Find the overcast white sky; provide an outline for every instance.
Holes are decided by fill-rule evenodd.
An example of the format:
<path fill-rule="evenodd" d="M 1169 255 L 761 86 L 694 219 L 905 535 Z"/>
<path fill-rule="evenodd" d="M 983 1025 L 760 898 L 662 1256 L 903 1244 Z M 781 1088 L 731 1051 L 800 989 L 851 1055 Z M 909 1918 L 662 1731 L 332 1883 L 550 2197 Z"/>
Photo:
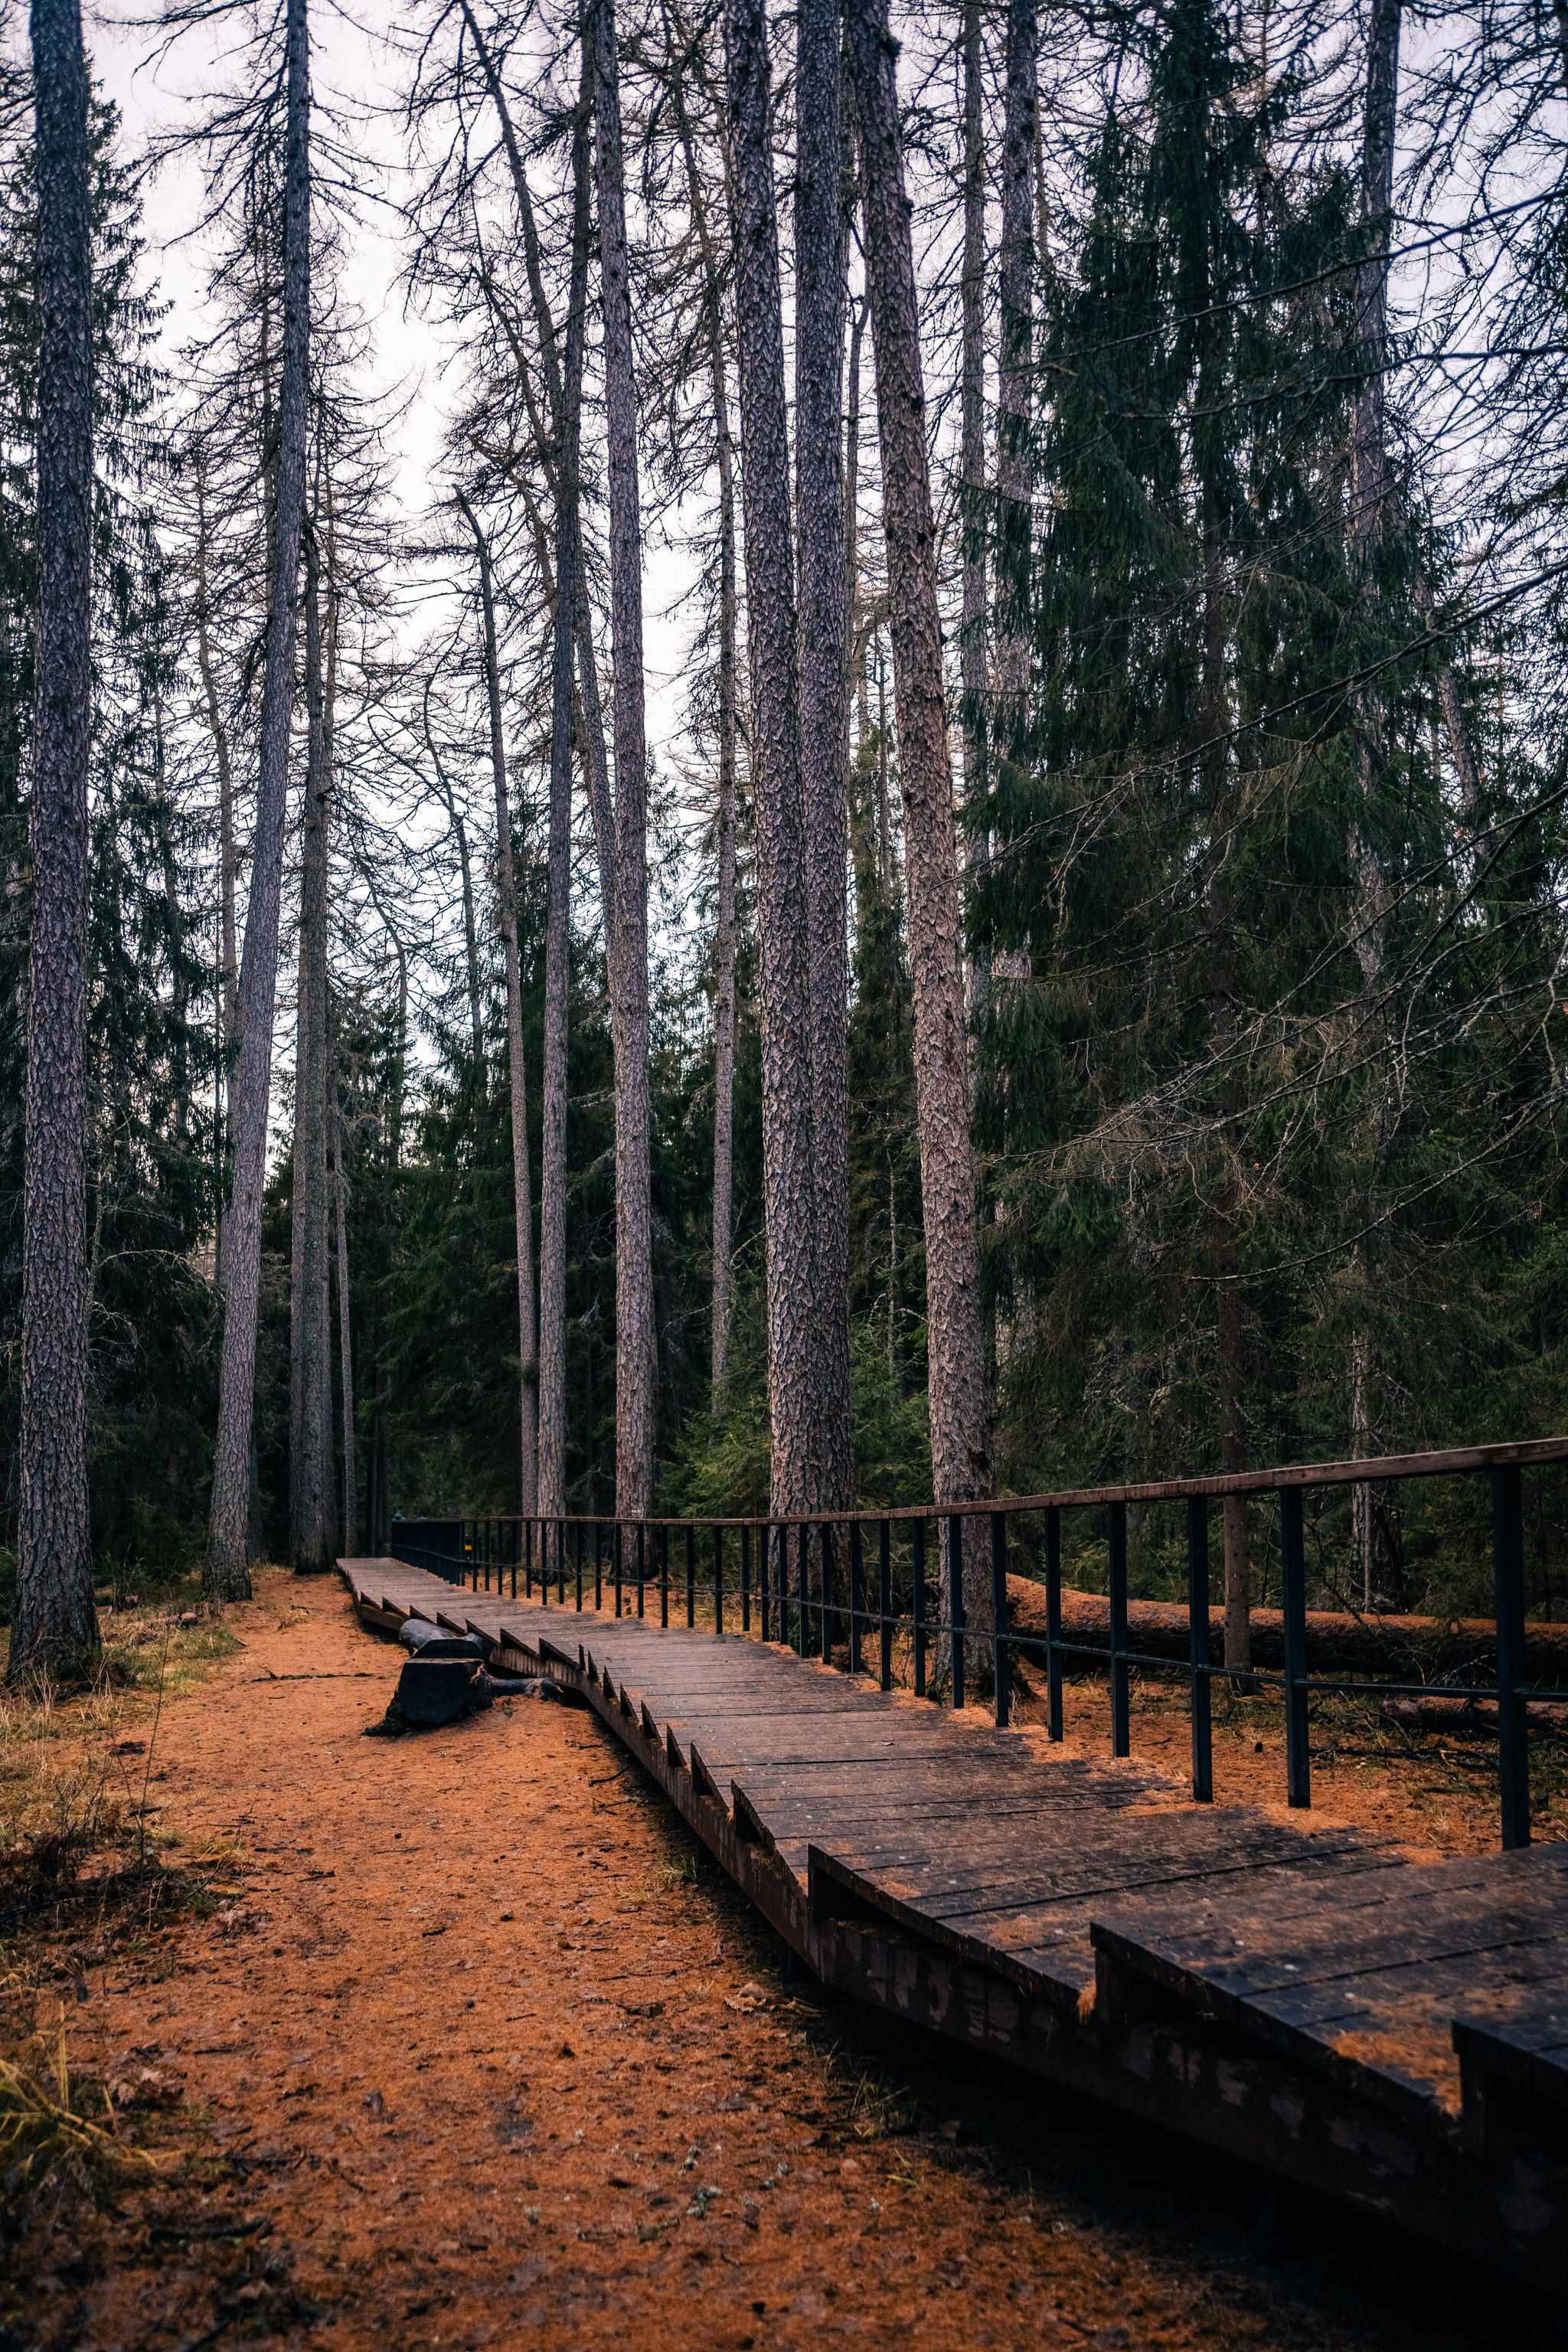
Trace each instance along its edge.
<path fill-rule="evenodd" d="M 412 520 L 425 508 L 439 451 L 446 387 L 441 372 L 455 350 L 435 321 L 405 313 L 395 281 L 402 258 L 391 212 L 366 205 L 350 233 L 353 260 L 344 283 L 373 331 L 375 382 L 398 393 L 402 411 L 392 438 L 399 509 Z M 153 37 L 124 6 L 87 10 L 84 27 L 97 77 L 122 111 L 126 154 L 139 156 L 156 133 L 174 126 L 190 112 L 190 98 L 221 83 L 222 24 L 191 32 L 165 58 L 155 58 Z M 146 205 L 147 271 L 172 307 L 163 331 L 165 361 L 205 329 L 208 253 L 191 231 L 201 211 L 202 188 L 195 163 L 163 168 Z M 689 565 L 668 546 L 647 550 L 644 604 L 648 741 L 662 768 L 679 741 L 685 718 L 684 671 L 696 621 L 680 608 L 693 584 Z M 395 103 L 399 64 L 383 41 L 337 9 L 320 5 L 312 10 L 312 70 L 318 100 L 330 104 L 337 92 Z M 384 165 L 395 166 L 396 150 L 387 126 L 367 131 Z"/>

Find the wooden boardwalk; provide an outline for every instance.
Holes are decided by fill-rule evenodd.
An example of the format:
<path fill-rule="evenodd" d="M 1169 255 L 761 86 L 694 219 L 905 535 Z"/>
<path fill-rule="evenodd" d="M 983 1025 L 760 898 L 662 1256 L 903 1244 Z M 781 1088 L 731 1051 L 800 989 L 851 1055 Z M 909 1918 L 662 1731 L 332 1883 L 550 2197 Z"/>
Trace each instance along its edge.
<path fill-rule="evenodd" d="M 595 1710 L 781 1936 L 818 1976 L 845 1992 L 1407 2226 L 1568 2296 L 1568 1843 L 1426 1867 L 1352 1830 L 1243 1807 L 1194 1806 L 1149 1768 L 1069 1757 L 1025 1733 L 996 1731 L 760 1643 L 468 1591 L 395 1560 L 354 1560 L 342 1567 L 365 1622 L 391 1628 L 412 1613 L 484 1637 L 496 1664 L 544 1673 Z"/>

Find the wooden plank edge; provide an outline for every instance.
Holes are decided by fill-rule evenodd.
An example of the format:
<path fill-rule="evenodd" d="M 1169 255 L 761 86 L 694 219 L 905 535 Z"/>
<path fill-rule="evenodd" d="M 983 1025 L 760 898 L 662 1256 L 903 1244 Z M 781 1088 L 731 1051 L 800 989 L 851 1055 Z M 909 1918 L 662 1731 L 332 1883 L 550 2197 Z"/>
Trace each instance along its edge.
<path fill-rule="evenodd" d="M 1243 2046 L 1226 2030 L 1187 2013 L 1108 2029 L 1097 2015 L 1083 2016 L 1042 1995 L 1027 1995 L 997 1970 L 910 1939 L 882 1922 L 839 1917 L 813 1923 L 808 1959 L 826 1982 L 889 2015 L 945 2035 L 1141 2119 L 1254 2165 L 1520 2277 L 1556 2298 L 1568 2300 L 1568 2165 L 1508 2152 L 1486 2159 L 1453 2139 L 1438 2138 L 1266 2049 Z"/>

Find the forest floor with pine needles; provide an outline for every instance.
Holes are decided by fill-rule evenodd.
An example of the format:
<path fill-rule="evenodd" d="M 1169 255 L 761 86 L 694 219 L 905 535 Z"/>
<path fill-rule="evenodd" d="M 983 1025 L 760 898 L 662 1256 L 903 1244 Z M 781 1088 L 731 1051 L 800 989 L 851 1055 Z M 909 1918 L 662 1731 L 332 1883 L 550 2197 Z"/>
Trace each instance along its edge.
<path fill-rule="evenodd" d="M 1184 2347 L 1454 2352 L 1496 2337 L 1503 2308 L 1554 2343 L 1563 2323 L 1494 2278 L 982 2059 L 880 2019 L 786 1968 L 784 1951 L 590 1714 L 521 1697 L 448 1729 L 395 1741 L 359 1737 L 385 1709 L 403 1654 L 362 1632 L 339 1586 L 264 1571 L 254 1603 L 184 1627 L 150 1612 L 111 1628 L 126 1665 L 89 1694 L 9 1710 L 0 1723 L 0 1810 L 6 1822 L 0 2032 L 0 2352 L 192 2352 L 209 2345 L 474 2347 L 545 2331 L 559 2345 L 634 2344 L 643 2352 L 817 2343 L 826 2334 L 925 2346 Z M 1378 1753 L 1363 1727 L 1320 1759 L 1319 1801 L 1430 1852 L 1495 1843 L 1495 1817 L 1439 1740 Z M 1215 1775 L 1224 1799 L 1281 1795 L 1278 1709 L 1248 1698 L 1218 1710 Z M 1167 1763 L 1178 1802 L 1188 1723 L 1170 1693 L 1141 1696 L 1134 1749 Z M 1073 1686 L 1068 1727 L 1103 1754 L 1103 1693 Z"/>

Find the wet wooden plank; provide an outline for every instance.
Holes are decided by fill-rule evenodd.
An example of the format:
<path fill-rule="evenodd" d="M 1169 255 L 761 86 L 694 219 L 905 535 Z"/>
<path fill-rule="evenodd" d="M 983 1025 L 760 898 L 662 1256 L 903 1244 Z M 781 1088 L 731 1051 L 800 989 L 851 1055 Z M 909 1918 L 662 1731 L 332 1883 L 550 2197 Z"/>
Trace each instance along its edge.
<path fill-rule="evenodd" d="M 1166 1914 L 1095 1921 L 1092 1940 L 1103 1964 L 1100 1988 L 1108 2011 L 1127 2000 L 1126 1986 L 1135 1979 L 1322 2072 L 1372 2100 L 1447 2127 L 1458 2123 L 1462 2103 L 1461 2070 L 1453 2032 L 1456 2016 L 1506 2011 L 1521 1994 L 1527 2009 L 1568 1981 L 1568 1848 L 1550 1846 L 1362 1878 L 1276 1909 L 1246 1885 Z"/>
<path fill-rule="evenodd" d="M 1452 2037 L 1469 2102 L 1468 2072 L 1473 2068 L 1485 2078 L 1499 2079 L 1556 2109 L 1568 2110 L 1568 1978 L 1560 1971 L 1545 1982 L 1515 1984 L 1497 1990 L 1482 2000 L 1468 1995 L 1463 2010 L 1452 2020 Z"/>

